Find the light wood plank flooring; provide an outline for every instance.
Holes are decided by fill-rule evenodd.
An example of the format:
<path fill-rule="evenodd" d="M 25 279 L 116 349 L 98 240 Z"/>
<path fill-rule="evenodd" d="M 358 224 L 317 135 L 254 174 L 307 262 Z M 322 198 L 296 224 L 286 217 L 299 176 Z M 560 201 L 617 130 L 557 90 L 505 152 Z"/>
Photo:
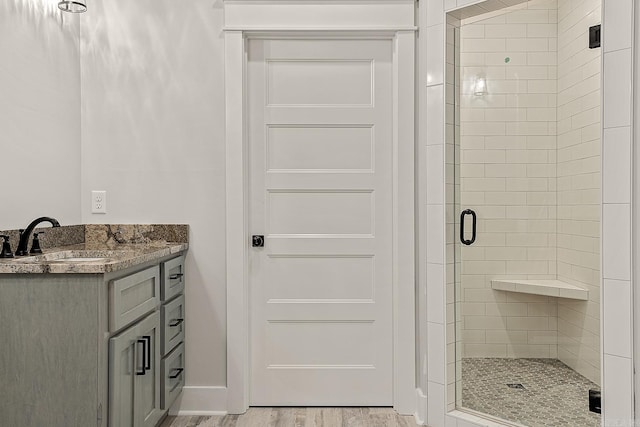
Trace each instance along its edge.
<path fill-rule="evenodd" d="M 400 416 L 392 408 L 326 408 L 322 407 L 302 408 L 297 407 L 291 408 L 282 408 L 252 407 L 246 413 L 241 415 L 168 417 L 160 427 L 313 427 L 413 427 L 417 426 L 412 416 Z"/>

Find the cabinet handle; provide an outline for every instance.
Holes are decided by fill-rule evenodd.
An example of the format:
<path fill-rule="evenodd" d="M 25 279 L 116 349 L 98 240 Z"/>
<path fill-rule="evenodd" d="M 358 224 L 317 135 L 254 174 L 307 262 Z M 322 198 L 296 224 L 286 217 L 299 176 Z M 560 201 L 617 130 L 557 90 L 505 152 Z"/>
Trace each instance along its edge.
<path fill-rule="evenodd" d="M 179 318 L 177 319 L 172 319 L 174 320 L 170 323 L 169 324 L 170 327 L 174 327 L 178 326 L 184 322 L 184 320 L 183 318 Z"/>
<path fill-rule="evenodd" d="M 184 368 L 177 368 L 173 370 L 177 372 L 174 375 L 170 375 L 169 378 L 171 379 L 175 379 L 179 377 L 182 373 L 184 370 Z"/>
<path fill-rule="evenodd" d="M 146 356 L 143 352 L 144 360 L 145 358 L 144 363 L 145 363 L 144 368 L 146 370 L 150 370 L 151 368 L 151 336 L 143 336 L 143 341 L 146 342 Z"/>
<path fill-rule="evenodd" d="M 137 362 L 138 364 L 137 352 L 138 351 L 134 352 L 134 358 L 136 366 L 136 375 L 145 375 L 146 373 L 146 369 L 144 363 L 146 359 L 146 351 L 145 340 L 139 338 L 136 342 L 136 347 L 138 344 L 142 344 L 143 365 L 141 371 L 138 371 Z"/>
<path fill-rule="evenodd" d="M 171 275 L 168 277 L 172 280 L 178 279 L 183 277 L 184 274 L 182 273 L 179 273 Z"/>

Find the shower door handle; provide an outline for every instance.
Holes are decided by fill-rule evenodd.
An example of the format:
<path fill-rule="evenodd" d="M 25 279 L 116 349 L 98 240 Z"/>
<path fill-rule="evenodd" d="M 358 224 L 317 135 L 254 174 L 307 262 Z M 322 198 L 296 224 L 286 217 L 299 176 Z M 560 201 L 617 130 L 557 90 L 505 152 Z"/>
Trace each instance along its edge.
<path fill-rule="evenodd" d="M 470 245 L 474 243 L 476 238 L 476 234 L 477 218 L 476 214 L 472 209 L 467 209 L 462 212 L 460 218 L 460 239 L 462 243 L 466 245 Z M 465 240 L 465 215 L 472 215 L 472 235 L 470 240 Z"/>

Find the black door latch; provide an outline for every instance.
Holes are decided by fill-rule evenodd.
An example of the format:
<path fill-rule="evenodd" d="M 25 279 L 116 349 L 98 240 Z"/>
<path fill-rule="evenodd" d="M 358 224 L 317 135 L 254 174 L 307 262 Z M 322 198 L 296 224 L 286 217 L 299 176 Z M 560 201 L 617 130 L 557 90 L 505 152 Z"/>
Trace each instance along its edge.
<path fill-rule="evenodd" d="M 264 247 L 264 235 L 253 235 L 252 238 L 252 246 L 255 247 Z"/>

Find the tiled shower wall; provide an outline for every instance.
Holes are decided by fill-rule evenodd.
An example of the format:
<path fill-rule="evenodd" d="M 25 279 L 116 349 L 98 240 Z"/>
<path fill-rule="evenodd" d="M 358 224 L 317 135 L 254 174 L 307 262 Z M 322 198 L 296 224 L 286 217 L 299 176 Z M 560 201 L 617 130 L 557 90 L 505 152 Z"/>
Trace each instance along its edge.
<path fill-rule="evenodd" d="M 558 183 L 558 222 L 557 251 L 558 279 L 589 289 L 589 301 L 558 299 L 558 358 L 593 382 L 600 383 L 600 243 L 601 123 L 600 92 L 601 70 L 601 49 L 588 49 L 588 28 L 601 22 L 601 0 L 570 1 L 558 0 L 558 161 L 557 167 Z"/>
<path fill-rule="evenodd" d="M 600 186 L 600 49 L 588 49 L 588 27 L 600 23 L 600 0 L 535 0 L 512 10 L 463 21 L 461 31 L 461 159 L 460 176 L 462 209 L 473 208 L 479 216 L 479 237 L 474 245 L 462 247 L 461 303 L 462 321 L 462 357 L 557 357 L 593 381 L 599 382 L 599 236 Z M 532 279 L 558 279 L 586 287 L 590 290 L 590 301 L 584 302 L 490 290 L 491 280 L 502 277 Z M 474 95 L 476 80 L 486 78 L 487 95 Z"/>
<path fill-rule="evenodd" d="M 503 277 L 526 279 L 556 279 L 556 194 L 557 0 L 537 0 L 511 11 L 480 20 L 462 22 L 461 33 L 461 165 L 460 170 L 461 192 L 461 209 L 473 208 L 478 216 L 478 234 L 476 244 L 462 247 L 462 292 L 461 296 L 463 321 L 462 340 L 464 357 L 557 357 L 557 303 L 555 298 L 491 290 L 491 280 Z M 486 78 L 487 95 L 474 95 L 474 84 L 480 78 Z"/>

